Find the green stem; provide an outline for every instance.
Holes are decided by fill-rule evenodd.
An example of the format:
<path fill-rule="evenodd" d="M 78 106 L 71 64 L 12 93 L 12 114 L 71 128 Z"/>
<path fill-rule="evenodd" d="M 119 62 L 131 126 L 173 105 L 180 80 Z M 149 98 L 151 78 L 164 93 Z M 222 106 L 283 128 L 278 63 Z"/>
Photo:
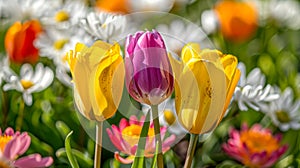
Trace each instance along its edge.
<path fill-rule="evenodd" d="M 21 97 L 20 101 L 19 108 L 18 116 L 16 122 L 16 130 L 20 131 L 23 123 L 24 111 L 25 106 L 24 101 Z"/>
<path fill-rule="evenodd" d="M 5 128 L 7 124 L 8 109 L 7 105 L 8 103 L 7 96 L 6 92 L 2 91 L 1 92 L 1 101 L 2 105 L 1 103 L 3 117 L 2 120 L 2 124 Z"/>
<path fill-rule="evenodd" d="M 164 166 L 163 159 L 162 148 L 162 144 L 160 132 L 160 128 L 158 112 L 158 105 L 153 105 L 151 106 L 152 110 L 152 117 L 154 125 L 154 129 L 155 137 L 158 147 L 157 162 L 157 168 L 163 168 Z"/>
<path fill-rule="evenodd" d="M 96 136 L 95 149 L 94 164 L 94 168 L 100 168 L 101 166 L 101 159 L 102 143 L 102 136 L 103 126 L 103 122 L 101 121 L 99 122 L 97 122 L 96 129 Z"/>
<path fill-rule="evenodd" d="M 188 149 L 186 158 L 184 168 L 190 168 L 192 163 L 193 158 L 196 146 L 198 138 L 198 135 L 196 134 L 191 134 L 190 136 L 190 140 Z"/>

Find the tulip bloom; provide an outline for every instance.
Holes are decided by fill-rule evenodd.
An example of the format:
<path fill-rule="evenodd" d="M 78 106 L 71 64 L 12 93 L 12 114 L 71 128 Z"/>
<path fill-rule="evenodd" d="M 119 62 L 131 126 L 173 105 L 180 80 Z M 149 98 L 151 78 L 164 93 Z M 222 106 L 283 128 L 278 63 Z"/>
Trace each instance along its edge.
<path fill-rule="evenodd" d="M 117 44 L 111 45 L 101 41 L 97 41 L 89 48 L 82 44 L 78 43 L 75 48 L 75 50 L 70 50 L 67 54 L 68 61 L 73 79 L 74 87 L 74 97 L 77 107 L 82 114 L 89 119 L 93 120 L 102 121 L 113 116 L 115 113 L 120 102 L 122 95 L 125 74 L 123 60 L 120 51 L 120 46 Z"/>
<path fill-rule="evenodd" d="M 236 69 L 237 63 L 237 58 L 231 55 L 226 55 L 216 50 L 208 50 L 208 49 L 201 51 L 198 44 L 189 44 L 183 47 L 181 58 L 183 62 L 180 62 L 171 57 L 170 58 L 176 81 L 175 84 L 175 105 L 179 121 L 191 134 L 200 134 L 207 133 L 214 129 L 221 120 L 229 104 L 240 75 L 240 71 Z"/>
<path fill-rule="evenodd" d="M 174 81 L 171 66 L 167 54 L 165 44 L 160 34 L 155 31 L 151 32 L 147 31 L 148 32 L 137 32 L 134 36 L 130 35 L 127 37 L 125 49 L 126 48 L 125 64 L 126 68 L 126 86 L 129 93 L 133 98 L 139 102 L 144 103 L 151 105 L 156 105 L 160 103 L 170 96 L 173 90 Z"/>
<path fill-rule="evenodd" d="M 229 139 L 227 144 L 223 144 L 222 148 L 228 155 L 243 163 L 247 167 L 255 168 L 259 167 L 262 168 L 271 167 L 286 151 L 289 146 L 280 144 L 281 140 L 281 135 L 279 134 L 273 136 L 271 130 L 263 128 L 258 124 L 253 125 L 250 129 L 245 123 L 240 131 L 233 129 L 230 130 Z"/>
<path fill-rule="evenodd" d="M 21 64 L 26 62 L 30 63 L 34 63 L 38 61 L 39 55 L 38 49 L 33 45 L 34 41 L 37 37 L 42 31 L 42 28 L 40 24 L 37 20 L 30 20 L 32 21 L 28 21 L 23 24 L 21 22 L 17 22 L 12 25 L 8 30 L 5 37 L 5 48 L 7 53 L 9 57 L 12 62 Z"/>
<path fill-rule="evenodd" d="M 104 11 L 112 13 L 122 13 L 124 14 L 129 13 L 129 5 L 130 5 L 128 0 L 97 0 L 96 2 L 96 6 L 100 11 Z"/>
<path fill-rule="evenodd" d="M 233 41 L 237 41 L 237 42 L 246 40 L 251 37 L 256 30 L 257 29 L 258 21 L 258 13 L 253 4 L 249 2 L 234 0 L 223 0 L 216 4 L 217 5 L 213 8 L 219 20 L 220 28 L 223 35 L 226 38 Z"/>

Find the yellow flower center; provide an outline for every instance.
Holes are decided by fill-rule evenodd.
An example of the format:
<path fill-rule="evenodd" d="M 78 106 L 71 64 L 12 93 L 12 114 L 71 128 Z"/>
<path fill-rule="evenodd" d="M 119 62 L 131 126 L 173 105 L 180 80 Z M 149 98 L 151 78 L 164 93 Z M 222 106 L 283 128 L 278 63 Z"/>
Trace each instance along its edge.
<path fill-rule="evenodd" d="M 9 165 L 10 164 L 4 161 L 0 160 L 0 168 L 11 168 L 11 166 Z"/>
<path fill-rule="evenodd" d="M 284 111 L 280 111 L 276 112 L 276 115 L 278 119 L 281 123 L 286 123 L 290 122 L 290 118 L 288 114 Z"/>
<path fill-rule="evenodd" d="M 135 124 L 131 125 L 123 129 L 122 133 L 124 140 L 132 146 L 136 145 L 137 143 L 138 145 L 139 138 L 141 133 L 142 127 L 143 126 L 137 125 L 133 125 Z M 148 133 L 148 137 L 153 137 L 154 135 L 154 128 L 149 128 Z"/>
<path fill-rule="evenodd" d="M 101 25 L 102 28 L 106 28 L 107 26 L 107 24 L 105 23 Z"/>
<path fill-rule="evenodd" d="M 11 136 L 4 135 L 0 136 L 0 151 L 2 151 L 3 152 L 7 143 L 12 139 L 12 136 Z M 3 168 L 1 166 L 1 162 L 0 164 L 0 168 Z"/>
<path fill-rule="evenodd" d="M 55 20 L 58 22 L 61 22 L 69 20 L 69 14 L 65 11 L 60 11 L 58 12 L 57 12 L 55 16 Z"/>
<path fill-rule="evenodd" d="M 280 145 L 277 140 L 272 135 L 268 133 L 264 133 L 252 130 L 248 130 L 250 131 L 246 131 L 242 132 L 240 138 L 243 143 L 245 143 L 251 152 L 254 153 L 266 151 L 268 155 L 277 150 L 280 146 Z"/>
<path fill-rule="evenodd" d="M 22 85 L 25 90 L 28 89 L 34 85 L 34 83 L 32 81 L 28 80 L 26 80 L 22 79 L 21 82 Z"/>
<path fill-rule="evenodd" d="M 69 42 L 69 40 L 67 39 L 60 39 L 62 40 L 58 40 L 54 42 L 53 47 L 57 50 L 61 50 L 64 46 L 65 44 Z"/>
<path fill-rule="evenodd" d="M 169 124 L 167 125 L 172 125 L 175 121 L 176 119 L 174 115 L 171 110 L 166 110 L 164 111 L 164 115 L 165 121 Z"/>

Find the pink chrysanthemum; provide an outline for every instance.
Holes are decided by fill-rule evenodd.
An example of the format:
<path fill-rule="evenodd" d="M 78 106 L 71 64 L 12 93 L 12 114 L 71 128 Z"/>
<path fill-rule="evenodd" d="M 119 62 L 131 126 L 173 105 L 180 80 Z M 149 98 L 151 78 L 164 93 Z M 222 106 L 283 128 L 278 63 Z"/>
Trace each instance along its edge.
<path fill-rule="evenodd" d="M 280 143 L 281 139 L 281 135 L 279 134 L 273 136 L 270 129 L 262 128 L 262 126 L 258 124 L 253 125 L 249 130 L 247 124 L 243 124 L 242 128 L 240 132 L 234 129 L 231 129 L 229 134 L 230 138 L 227 143 L 222 146 L 224 151 L 230 156 L 234 158 L 250 168 L 263 168 L 270 167 L 284 154 L 288 147 L 287 145 L 281 145 Z"/>
<path fill-rule="evenodd" d="M 21 133 L 17 131 L 16 133 L 12 128 L 7 128 L 3 134 L 1 128 L 0 131 L 0 167 L 8 168 L 12 167 L 23 168 L 37 168 L 48 167 L 52 165 L 53 161 L 52 157 L 47 157 L 41 158 L 43 157 L 39 154 L 33 154 L 19 158 L 17 157 L 24 154 L 30 146 L 31 140 L 30 136 L 25 132 Z"/>
<path fill-rule="evenodd" d="M 135 154 L 136 153 L 139 139 L 145 118 L 143 115 L 139 121 L 136 116 L 131 116 L 129 120 L 128 122 L 125 118 L 124 118 L 120 120 L 119 127 L 115 126 L 117 125 L 112 125 L 111 129 L 107 128 L 107 132 L 114 146 L 121 152 L 127 155 L 130 155 L 126 158 L 122 158 L 119 154 L 119 152 L 115 152 L 115 158 L 119 161 L 125 164 L 128 164 L 133 162 Z M 146 144 L 144 153 L 145 157 L 153 157 L 154 154 L 156 149 L 155 144 L 155 138 L 154 127 L 153 123 L 151 123 L 148 132 L 148 136 L 146 139 Z M 162 141 L 162 151 L 165 152 L 170 149 L 171 144 L 175 141 L 176 136 L 172 135 L 164 139 L 167 129 L 168 128 L 164 126 L 160 128 L 160 129 Z"/>

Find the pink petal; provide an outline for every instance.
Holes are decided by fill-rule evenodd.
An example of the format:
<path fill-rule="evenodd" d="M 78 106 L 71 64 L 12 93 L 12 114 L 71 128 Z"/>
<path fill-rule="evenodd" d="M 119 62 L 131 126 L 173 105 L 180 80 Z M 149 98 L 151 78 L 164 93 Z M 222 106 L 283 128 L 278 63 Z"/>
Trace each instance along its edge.
<path fill-rule="evenodd" d="M 20 140 L 21 138 L 22 146 L 19 151 L 18 155 L 21 155 L 26 152 L 30 145 L 31 141 L 31 139 L 29 135 L 25 132 L 23 133 L 19 136 Z"/>
<path fill-rule="evenodd" d="M 9 127 L 5 130 L 4 134 L 9 136 L 13 136 L 14 134 L 14 130 L 10 127 Z"/>
<path fill-rule="evenodd" d="M 114 136 L 109 128 L 106 129 L 106 130 L 109 137 L 110 137 L 111 141 L 116 148 L 121 151 L 123 150 L 119 140 L 115 137 L 117 136 Z"/>
<path fill-rule="evenodd" d="M 165 142 L 164 140 L 162 146 L 163 148 L 168 147 L 169 147 L 173 144 L 176 139 L 176 136 L 174 135 L 169 136 L 171 137 L 166 138 Z"/>
<path fill-rule="evenodd" d="M 133 155 L 135 155 L 138 147 L 138 144 L 134 145 L 132 148 L 131 146 L 130 153 Z"/>
<path fill-rule="evenodd" d="M 229 136 L 234 139 L 240 140 L 240 135 L 238 131 L 234 129 L 230 129 L 230 131 Z"/>
<path fill-rule="evenodd" d="M 123 117 L 120 121 L 119 125 L 119 129 L 122 133 L 122 130 L 128 126 L 129 125 L 128 121 L 124 118 Z"/>
<path fill-rule="evenodd" d="M 122 158 L 119 154 L 118 152 L 115 152 L 114 156 L 116 160 L 124 164 L 129 164 L 133 162 L 133 158 L 132 160 L 133 157 L 130 157 L 130 156 L 126 158 Z"/>
<path fill-rule="evenodd" d="M 30 144 L 30 136 L 27 135 L 27 133 L 24 133 L 20 136 L 15 137 L 10 141 L 8 142 L 3 152 L 5 157 L 11 160 L 14 160 L 18 155 L 22 155 L 28 148 Z"/>
<path fill-rule="evenodd" d="M 129 124 L 132 125 L 140 125 L 140 122 L 139 121 L 135 115 L 132 115 L 129 120 Z"/>
<path fill-rule="evenodd" d="M 242 124 L 241 131 L 246 131 L 250 128 L 248 128 L 248 124 L 245 122 Z"/>
<path fill-rule="evenodd" d="M 143 126 L 144 123 L 146 118 L 145 116 L 141 116 L 139 123 L 140 126 Z"/>
<path fill-rule="evenodd" d="M 52 165 L 53 161 L 52 157 L 46 157 L 42 158 L 40 154 L 33 154 L 21 158 L 15 161 L 14 166 L 18 167 L 19 168 L 39 168 L 48 167 Z"/>

